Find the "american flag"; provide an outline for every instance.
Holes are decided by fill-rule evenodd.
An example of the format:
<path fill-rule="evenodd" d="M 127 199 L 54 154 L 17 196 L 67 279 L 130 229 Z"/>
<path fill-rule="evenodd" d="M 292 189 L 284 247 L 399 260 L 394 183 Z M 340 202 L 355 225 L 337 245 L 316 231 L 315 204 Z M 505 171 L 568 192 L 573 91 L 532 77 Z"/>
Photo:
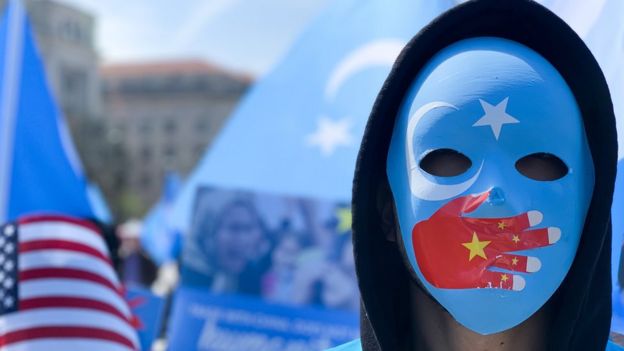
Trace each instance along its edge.
<path fill-rule="evenodd" d="M 0 351 L 49 351 L 53 350 L 72 351 L 126 351 L 139 349 L 137 334 L 132 325 L 132 314 L 123 297 L 121 286 L 111 263 L 103 237 L 97 227 L 88 222 L 61 216 L 37 216 L 22 219 L 0 227 Z"/>

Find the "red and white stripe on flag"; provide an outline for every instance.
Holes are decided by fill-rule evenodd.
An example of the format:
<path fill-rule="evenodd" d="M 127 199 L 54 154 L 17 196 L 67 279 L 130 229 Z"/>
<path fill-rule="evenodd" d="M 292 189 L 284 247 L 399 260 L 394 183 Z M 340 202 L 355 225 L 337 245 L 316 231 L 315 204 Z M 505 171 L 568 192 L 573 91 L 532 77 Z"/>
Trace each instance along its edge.
<path fill-rule="evenodd" d="M 104 239 L 97 227 L 88 222 L 64 216 L 38 216 L 24 218 L 15 223 L 7 224 L 0 228 L 0 351 L 47 351 L 52 350 L 75 351 L 126 351 L 139 349 L 138 337 L 132 325 L 132 314 L 123 296 L 121 285 L 112 266 Z"/>

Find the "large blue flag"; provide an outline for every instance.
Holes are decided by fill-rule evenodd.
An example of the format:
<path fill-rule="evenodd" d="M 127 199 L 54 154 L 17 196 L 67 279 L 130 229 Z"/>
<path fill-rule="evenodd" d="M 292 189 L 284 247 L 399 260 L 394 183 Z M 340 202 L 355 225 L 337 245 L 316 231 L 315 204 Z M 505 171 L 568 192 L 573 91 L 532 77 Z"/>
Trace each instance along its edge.
<path fill-rule="evenodd" d="M 66 124 L 52 96 L 46 79 L 42 61 L 34 42 L 33 34 L 22 3 L 17 0 L 10 0 L 0 21 L 0 222 L 28 213 L 45 211 L 85 217 L 94 217 L 87 196 L 87 182 L 70 138 Z"/>
<path fill-rule="evenodd" d="M 398 54 L 408 40 L 438 14 L 456 3 L 451 0 L 394 0 L 391 5 L 383 0 L 343 0 L 333 2 L 310 26 L 273 70 L 259 81 L 239 106 L 189 179 L 176 203 L 176 222 L 183 230 L 188 226 L 194 190 L 201 184 L 248 189 L 272 193 L 348 201 L 351 195 L 351 184 L 357 152 L 368 115 L 381 86 Z"/>

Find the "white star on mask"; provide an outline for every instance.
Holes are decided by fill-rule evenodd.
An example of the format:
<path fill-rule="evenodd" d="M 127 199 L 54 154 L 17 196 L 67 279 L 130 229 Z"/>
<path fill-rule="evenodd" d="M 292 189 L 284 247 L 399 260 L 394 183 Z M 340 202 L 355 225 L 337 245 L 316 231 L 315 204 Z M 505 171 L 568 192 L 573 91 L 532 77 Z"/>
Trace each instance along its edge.
<path fill-rule="evenodd" d="M 306 139 L 306 144 L 309 146 L 316 146 L 320 148 L 321 152 L 324 156 L 331 156 L 337 147 L 342 146 L 352 146 L 354 139 L 350 131 L 352 126 L 351 122 L 347 119 L 336 121 L 326 117 L 321 117 L 318 123 L 318 129 L 313 134 L 309 134 Z"/>
<path fill-rule="evenodd" d="M 490 126 L 497 141 L 498 140 L 502 129 L 502 125 L 509 124 L 519 123 L 519 121 L 507 113 L 506 110 L 509 97 L 508 97 L 495 106 L 479 98 L 479 100 L 485 113 L 473 126 Z"/>

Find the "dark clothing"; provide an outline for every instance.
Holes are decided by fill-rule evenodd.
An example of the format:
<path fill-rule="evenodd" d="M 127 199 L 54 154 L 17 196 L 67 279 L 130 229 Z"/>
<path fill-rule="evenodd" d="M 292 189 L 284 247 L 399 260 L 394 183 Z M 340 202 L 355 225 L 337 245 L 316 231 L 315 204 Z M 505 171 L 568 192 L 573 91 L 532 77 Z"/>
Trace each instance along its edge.
<path fill-rule="evenodd" d="M 525 45 L 542 55 L 560 72 L 573 92 L 581 111 L 595 169 L 595 187 L 575 260 L 563 283 L 551 299 L 554 316 L 550 330 L 548 350 L 604 350 L 608 341 L 611 311 L 611 230 L 610 213 L 616 168 L 617 148 L 615 120 L 611 99 L 605 79 L 596 61 L 584 43 L 568 25 L 551 12 L 535 2 L 527 0 L 475 0 L 460 5 L 441 15 L 412 39 L 400 55 L 376 100 L 366 128 L 358 159 L 353 187 L 353 238 L 356 267 L 362 299 L 361 342 L 364 351 L 384 350 L 391 351 L 400 350 L 409 332 L 408 285 L 412 278 L 407 268 L 409 264 L 398 245 L 385 239 L 378 209 L 377 189 L 386 181 L 386 159 L 396 117 L 406 92 L 421 69 L 438 51 L 453 43 L 467 38 L 488 36 L 509 39 Z"/>

